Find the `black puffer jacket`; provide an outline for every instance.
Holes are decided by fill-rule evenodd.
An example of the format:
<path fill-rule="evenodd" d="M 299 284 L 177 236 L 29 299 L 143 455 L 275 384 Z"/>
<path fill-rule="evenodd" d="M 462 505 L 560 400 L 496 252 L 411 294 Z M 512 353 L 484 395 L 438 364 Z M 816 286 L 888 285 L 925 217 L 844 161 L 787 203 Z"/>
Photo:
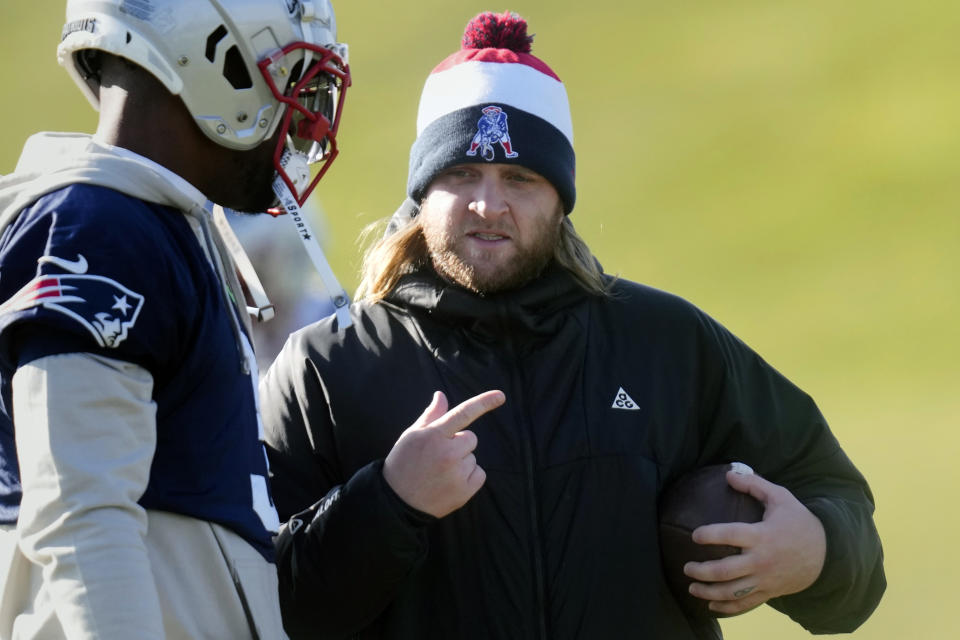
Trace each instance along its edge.
<path fill-rule="evenodd" d="M 277 506 L 283 520 L 301 512 L 276 540 L 285 626 L 292 637 L 539 639 L 660 638 L 673 640 L 720 637 L 716 623 L 686 620 L 660 575 L 656 509 L 660 489 L 683 471 L 712 462 L 743 460 L 772 481 L 786 486 L 823 521 L 829 541 L 822 577 L 806 591 L 771 603 L 814 632 L 834 632 L 855 629 L 876 607 L 885 586 L 880 543 L 872 520 L 873 502 L 868 486 L 838 445 L 813 401 L 711 318 L 678 297 L 620 280 L 609 299 L 588 296 L 559 268 L 525 289 L 484 299 L 441 283 L 431 273 L 406 277 L 387 303 L 353 305 L 354 326 L 340 333 L 332 316 L 293 335 L 263 382 L 261 399 Z M 477 461 L 487 473 L 487 483 L 463 508 L 439 520 L 410 509 L 385 485 L 381 463 L 402 431 L 416 420 L 437 388 L 445 392 L 452 406 L 488 388 L 504 390 L 507 404 L 474 422 Z M 628 395 L 635 407 L 617 406 Z"/>

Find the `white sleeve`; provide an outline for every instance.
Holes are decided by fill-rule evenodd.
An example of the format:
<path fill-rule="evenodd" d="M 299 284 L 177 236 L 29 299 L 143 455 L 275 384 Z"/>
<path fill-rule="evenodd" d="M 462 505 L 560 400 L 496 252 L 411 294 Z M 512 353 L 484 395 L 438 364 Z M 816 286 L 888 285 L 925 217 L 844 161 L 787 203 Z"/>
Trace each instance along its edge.
<path fill-rule="evenodd" d="M 163 626 L 160 604 L 144 541 L 147 527 L 146 511 L 136 503 L 146 489 L 156 444 L 156 406 L 151 397 L 153 382 L 151 374 L 135 364 L 89 354 L 67 354 L 44 357 L 19 368 L 13 378 L 13 413 L 23 495 L 18 524 L 22 553 L 32 562 L 42 567 L 43 587 L 52 601 L 59 621 L 69 638 L 128 639 L 163 639 Z"/>

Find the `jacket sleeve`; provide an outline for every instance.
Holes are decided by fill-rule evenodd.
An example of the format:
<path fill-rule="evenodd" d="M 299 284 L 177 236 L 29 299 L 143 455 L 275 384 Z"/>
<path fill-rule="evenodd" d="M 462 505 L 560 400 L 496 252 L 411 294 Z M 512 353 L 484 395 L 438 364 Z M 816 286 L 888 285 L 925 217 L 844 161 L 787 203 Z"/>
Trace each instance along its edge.
<path fill-rule="evenodd" d="M 275 541 L 284 627 L 291 638 L 344 638 L 370 625 L 394 598 L 398 589 L 427 553 L 426 526 L 435 519 L 408 506 L 390 489 L 382 475 L 382 460 L 376 460 L 348 475 L 340 468 L 324 387 L 314 367 L 291 340 L 261 382 L 261 404 L 274 498 L 282 521 L 286 521 Z"/>
<path fill-rule="evenodd" d="M 708 318 L 703 317 L 704 339 L 701 343 L 705 385 L 701 439 L 703 460 L 744 460 L 767 479 L 788 489 L 823 522 L 828 548 L 823 569 L 815 583 L 802 592 L 771 600 L 769 604 L 787 615 L 813 633 L 851 632 L 867 619 L 879 603 L 886 586 L 881 542 L 873 519 L 874 499 L 866 480 L 843 451 L 813 400 L 780 374 L 734 336 Z"/>
<path fill-rule="evenodd" d="M 47 356 L 20 366 L 13 378 L 13 408 L 16 419 L 16 442 L 24 494 L 18 524 L 21 550 L 31 562 L 42 568 L 43 580 L 60 624 L 72 638 L 164 638 L 160 605 L 144 541 L 148 522 L 144 511 L 137 503 L 146 487 L 156 442 L 155 405 L 151 398 L 153 376 L 136 365 L 87 353 Z"/>

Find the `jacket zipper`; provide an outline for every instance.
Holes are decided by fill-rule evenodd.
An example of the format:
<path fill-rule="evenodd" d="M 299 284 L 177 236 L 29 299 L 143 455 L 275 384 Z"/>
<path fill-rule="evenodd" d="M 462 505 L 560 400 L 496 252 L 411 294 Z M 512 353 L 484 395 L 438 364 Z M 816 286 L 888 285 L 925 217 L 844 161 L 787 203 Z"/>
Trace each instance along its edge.
<path fill-rule="evenodd" d="M 512 371 L 510 391 L 513 395 L 523 423 L 521 431 L 525 466 L 526 471 L 525 475 L 532 531 L 532 546 L 537 618 L 537 633 L 539 638 L 544 640 L 548 639 L 547 632 L 545 583 L 542 554 L 539 513 L 536 486 L 536 468 L 534 458 L 534 436 L 533 427 L 524 404 L 518 355 L 512 335 L 506 320 L 507 310 L 501 305 L 498 309 L 503 328 L 504 342 Z"/>

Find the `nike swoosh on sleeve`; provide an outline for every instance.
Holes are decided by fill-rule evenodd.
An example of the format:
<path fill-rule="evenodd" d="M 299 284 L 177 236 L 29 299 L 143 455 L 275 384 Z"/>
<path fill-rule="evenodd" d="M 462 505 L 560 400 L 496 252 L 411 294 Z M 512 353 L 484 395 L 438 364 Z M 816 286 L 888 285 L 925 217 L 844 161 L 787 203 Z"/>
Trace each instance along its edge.
<path fill-rule="evenodd" d="M 54 256 L 47 255 L 43 256 L 38 259 L 38 264 L 49 263 L 74 274 L 85 274 L 89 266 L 86 259 L 83 255 L 78 254 L 77 260 L 71 261 Z"/>

